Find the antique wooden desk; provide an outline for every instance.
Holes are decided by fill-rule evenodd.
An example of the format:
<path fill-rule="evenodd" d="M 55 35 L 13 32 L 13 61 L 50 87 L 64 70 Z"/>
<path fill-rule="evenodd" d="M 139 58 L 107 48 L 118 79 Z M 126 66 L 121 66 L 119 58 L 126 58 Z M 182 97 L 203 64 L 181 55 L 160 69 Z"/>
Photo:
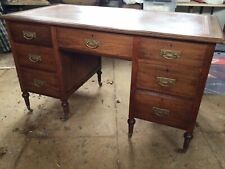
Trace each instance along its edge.
<path fill-rule="evenodd" d="M 27 107 L 30 111 L 29 95 L 28 91 L 61 99 L 64 114 L 64 118 L 68 118 L 69 108 L 67 100 L 72 93 L 76 90 L 93 75 L 97 72 L 99 85 L 101 86 L 101 56 L 119 58 L 132 61 L 132 70 L 129 119 L 129 136 L 132 136 L 135 118 L 141 119 L 163 124 L 181 129 L 186 130 L 184 135 L 185 139 L 182 151 L 186 151 L 190 142 L 195 124 L 206 80 L 214 50 L 215 43 L 224 41 L 223 35 L 217 20 L 214 16 L 205 16 L 189 14 L 141 11 L 140 10 L 85 6 L 57 5 L 2 16 L 7 22 L 8 32 L 10 36 L 13 54 L 21 88 Z"/>

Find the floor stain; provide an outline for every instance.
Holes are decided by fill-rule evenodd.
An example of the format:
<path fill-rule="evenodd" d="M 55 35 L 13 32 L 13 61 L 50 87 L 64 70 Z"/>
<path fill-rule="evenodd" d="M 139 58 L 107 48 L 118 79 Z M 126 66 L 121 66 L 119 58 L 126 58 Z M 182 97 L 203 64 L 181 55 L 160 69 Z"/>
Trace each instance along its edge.
<path fill-rule="evenodd" d="M 0 147 L 0 159 L 4 157 L 2 156 L 5 156 L 7 154 L 8 150 L 6 147 Z"/>

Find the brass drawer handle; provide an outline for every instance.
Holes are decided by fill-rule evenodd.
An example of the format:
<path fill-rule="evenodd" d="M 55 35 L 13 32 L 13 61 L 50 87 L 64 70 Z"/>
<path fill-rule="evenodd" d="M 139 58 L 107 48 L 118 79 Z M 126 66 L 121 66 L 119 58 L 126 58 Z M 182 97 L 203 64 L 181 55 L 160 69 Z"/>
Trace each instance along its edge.
<path fill-rule="evenodd" d="M 36 32 L 26 31 L 22 31 L 24 39 L 29 40 L 35 39 L 36 37 Z"/>
<path fill-rule="evenodd" d="M 153 114 L 159 117 L 162 117 L 167 116 L 171 113 L 170 112 L 168 109 L 164 109 L 156 107 L 152 107 Z"/>
<path fill-rule="evenodd" d="M 33 82 L 34 86 L 38 88 L 40 88 L 44 86 L 45 85 L 45 81 L 37 79 L 34 79 Z"/>
<path fill-rule="evenodd" d="M 159 85 L 164 87 L 168 87 L 176 84 L 176 79 L 169 78 L 163 77 L 156 77 L 156 79 Z"/>
<path fill-rule="evenodd" d="M 41 56 L 39 55 L 32 54 L 28 54 L 29 61 L 35 63 L 43 61 L 42 60 Z"/>
<path fill-rule="evenodd" d="M 160 56 L 166 59 L 177 59 L 181 57 L 181 52 L 179 51 L 175 51 L 171 50 L 161 49 L 160 52 Z"/>
<path fill-rule="evenodd" d="M 85 44 L 88 48 L 95 49 L 99 47 L 100 46 L 100 42 L 96 40 L 92 39 L 85 39 L 84 44 L 85 42 Z"/>

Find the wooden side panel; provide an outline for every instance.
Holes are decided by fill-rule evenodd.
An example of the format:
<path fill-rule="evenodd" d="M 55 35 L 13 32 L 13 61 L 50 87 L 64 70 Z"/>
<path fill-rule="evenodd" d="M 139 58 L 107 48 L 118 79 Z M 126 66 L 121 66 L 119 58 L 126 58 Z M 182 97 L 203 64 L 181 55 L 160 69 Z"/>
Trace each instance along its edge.
<path fill-rule="evenodd" d="M 14 47 L 15 41 L 14 43 L 12 32 L 11 34 L 10 26 L 11 22 L 7 21 L 6 22 L 7 30 L 8 34 L 11 47 L 14 60 L 16 68 L 18 78 L 20 86 L 22 92 L 27 92 L 27 91 L 24 86 L 24 84 L 22 80 L 21 70 L 19 62 L 18 57 L 16 54 L 16 48 Z"/>
<path fill-rule="evenodd" d="M 138 63 L 138 57 L 137 57 L 139 53 L 140 45 L 139 47 L 140 43 L 140 38 L 138 37 L 134 37 L 133 40 L 133 46 L 132 50 L 133 48 L 132 55 L 132 67 L 131 78 L 130 95 L 129 112 L 129 119 L 133 119 L 135 117 L 135 113 L 136 113 L 134 109 L 135 107 L 135 103 L 134 99 L 136 90 L 137 82 L 136 84 L 137 78 L 137 74 L 138 66 L 137 61 Z"/>
<path fill-rule="evenodd" d="M 200 106 L 206 83 L 206 82 L 208 75 L 210 67 L 212 60 L 215 47 L 215 44 L 208 44 L 207 48 L 205 52 L 206 53 L 203 66 L 202 68 L 203 70 L 201 75 L 200 82 L 198 85 L 198 92 L 195 97 L 194 102 L 195 103 L 192 110 L 192 114 L 190 116 L 192 120 L 191 121 L 189 125 L 188 131 L 191 132 L 193 132 L 198 114 Z"/>
<path fill-rule="evenodd" d="M 72 93 L 77 89 L 101 68 L 101 64 L 100 60 L 101 58 L 100 56 L 96 56 L 81 54 L 81 53 L 65 51 L 61 51 L 60 53 L 62 61 L 62 65 L 64 70 L 63 80 L 64 79 L 66 91 L 67 94 L 71 94 Z"/>

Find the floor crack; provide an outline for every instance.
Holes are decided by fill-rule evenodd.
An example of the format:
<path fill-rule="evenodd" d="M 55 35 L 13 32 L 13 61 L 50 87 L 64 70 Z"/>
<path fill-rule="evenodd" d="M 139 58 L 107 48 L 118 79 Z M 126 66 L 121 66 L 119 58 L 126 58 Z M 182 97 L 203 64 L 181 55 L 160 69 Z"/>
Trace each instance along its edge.
<path fill-rule="evenodd" d="M 119 152 L 119 142 L 118 138 L 119 140 L 118 135 L 119 135 L 118 132 L 118 109 L 116 101 L 117 97 L 117 88 L 115 80 L 116 80 L 115 75 L 115 59 L 113 59 L 113 73 L 114 89 L 113 93 L 114 99 L 113 97 L 115 111 L 115 115 L 116 129 L 116 146 L 117 150 L 116 155 L 116 168 L 118 169 L 122 168 L 120 167 Z"/>

